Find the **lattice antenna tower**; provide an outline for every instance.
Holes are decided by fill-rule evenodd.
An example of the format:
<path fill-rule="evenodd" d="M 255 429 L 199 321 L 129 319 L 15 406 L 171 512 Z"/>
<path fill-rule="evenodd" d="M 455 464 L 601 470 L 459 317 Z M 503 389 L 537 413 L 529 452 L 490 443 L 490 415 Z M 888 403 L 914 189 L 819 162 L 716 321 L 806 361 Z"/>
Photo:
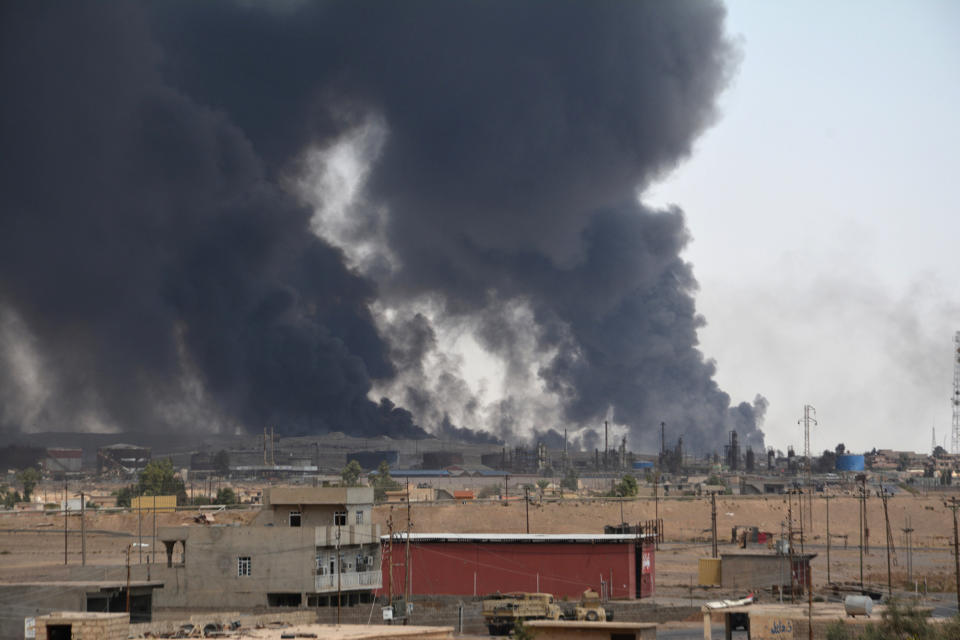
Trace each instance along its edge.
<path fill-rule="evenodd" d="M 954 364 L 953 385 L 952 408 L 951 453 L 955 454 L 960 453 L 960 331 L 956 331 L 954 339 Z"/>
<path fill-rule="evenodd" d="M 810 405 L 804 405 L 804 411 L 803 418 L 797 422 L 804 425 L 804 453 L 806 468 L 806 473 L 808 480 L 810 475 L 811 469 L 810 432 L 810 424 L 817 425 L 817 420 L 815 419 L 816 411 L 814 407 Z"/>

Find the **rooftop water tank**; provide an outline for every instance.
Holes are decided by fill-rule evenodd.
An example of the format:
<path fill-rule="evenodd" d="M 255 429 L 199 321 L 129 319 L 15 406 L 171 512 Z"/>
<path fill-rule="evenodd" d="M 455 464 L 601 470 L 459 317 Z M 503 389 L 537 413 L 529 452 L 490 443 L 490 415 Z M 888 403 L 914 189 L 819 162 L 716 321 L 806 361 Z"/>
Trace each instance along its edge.
<path fill-rule="evenodd" d="M 837 456 L 835 466 L 837 471 L 863 471 L 865 467 L 864 455 L 860 454 L 845 454 Z"/>

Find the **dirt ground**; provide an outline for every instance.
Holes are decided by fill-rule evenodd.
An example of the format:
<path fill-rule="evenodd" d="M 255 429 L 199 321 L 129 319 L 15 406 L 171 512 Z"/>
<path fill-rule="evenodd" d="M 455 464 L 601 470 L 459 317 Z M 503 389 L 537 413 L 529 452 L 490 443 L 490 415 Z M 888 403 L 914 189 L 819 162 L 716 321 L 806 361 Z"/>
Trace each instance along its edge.
<path fill-rule="evenodd" d="M 529 505 L 529 529 L 531 533 L 578 533 L 603 532 L 603 526 L 621 521 L 635 522 L 654 518 L 656 512 L 664 521 L 666 543 L 657 556 L 657 587 L 681 589 L 696 583 L 697 559 L 710 555 L 710 501 L 703 498 L 661 499 L 656 507 L 652 498 L 623 501 L 573 500 Z M 953 584 L 952 517 L 941 498 L 900 495 L 890 498 L 888 508 L 895 554 L 894 579 L 906 588 L 907 556 L 902 528 L 913 527 L 913 576 L 922 590 L 924 577 L 930 590 L 951 589 Z M 34 513 L 0 513 L 0 581 L 31 579 L 64 564 L 64 517 Z M 528 510 L 521 500 L 505 506 L 498 502 L 412 504 L 413 532 L 526 532 Z M 730 543 L 731 526 L 753 526 L 778 534 L 789 510 L 785 496 L 749 497 L 724 496 L 717 499 L 717 526 L 721 553 L 735 549 Z M 86 513 L 87 566 L 124 564 L 126 548 L 139 541 L 137 513 Z M 837 497 L 830 500 L 830 530 L 832 535 L 830 571 L 832 581 L 859 581 L 858 504 L 853 497 Z M 873 498 L 868 501 L 868 524 L 870 531 L 870 553 L 864 557 L 864 577 L 867 582 L 886 583 L 885 528 L 881 500 Z M 804 549 L 819 554 L 813 563 L 815 583 L 825 583 L 827 578 L 826 539 L 826 499 L 816 498 L 812 510 L 812 529 L 807 524 Z M 67 559 L 70 564 L 80 564 L 80 518 L 78 514 L 68 517 Z M 382 505 L 374 509 L 374 521 L 387 533 L 387 519 L 392 516 L 395 529 L 402 530 L 406 516 L 405 507 Z M 156 526 L 193 526 L 194 510 L 168 514 L 158 514 Z M 253 519 L 255 510 L 228 510 L 215 515 L 217 523 L 246 523 Z M 146 513 L 138 525 L 144 544 L 152 544 L 153 516 Z M 132 563 L 147 562 L 152 546 L 132 550 Z M 793 501 L 794 526 L 799 526 L 799 511 Z M 843 542 L 837 535 L 848 535 L 846 550 Z"/>

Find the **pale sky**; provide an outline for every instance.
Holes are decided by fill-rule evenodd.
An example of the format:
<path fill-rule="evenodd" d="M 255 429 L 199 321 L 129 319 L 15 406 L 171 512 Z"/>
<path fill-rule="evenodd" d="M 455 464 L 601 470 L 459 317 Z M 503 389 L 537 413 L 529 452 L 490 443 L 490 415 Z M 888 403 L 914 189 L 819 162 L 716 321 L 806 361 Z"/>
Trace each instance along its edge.
<path fill-rule="evenodd" d="M 703 352 L 718 363 L 718 383 L 738 402 L 762 393 L 771 402 L 764 428 L 768 446 L 802 448 L 802 405 L 814 405 L 820 424 L 810 435 L 815 453 L 844 441 L 848 449 L 891 448 L 929 451 L 933 426 L 939 443 L 950 447 L 954 331 L 960 330 L 960 264 L 956 153 L 960 146 L 960 3 L 949 1 L 766 2 L 728 1 L 728 30 L 740 43 L 742 60 L 733 82 L 721 98 L 721 119 L 698 142 L 692 158 L 642 197 L 651 204 L 677 203 L 686 213 L 693 240 L 686 253 L 702 286 L 696 303 L 709 324 L 700 334 Z"/>

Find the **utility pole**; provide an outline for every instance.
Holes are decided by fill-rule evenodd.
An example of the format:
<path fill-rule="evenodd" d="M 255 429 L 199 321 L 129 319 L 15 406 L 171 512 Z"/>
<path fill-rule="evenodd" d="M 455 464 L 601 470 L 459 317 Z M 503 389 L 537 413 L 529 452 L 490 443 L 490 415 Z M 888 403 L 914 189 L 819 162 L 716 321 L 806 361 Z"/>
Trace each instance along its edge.
<path fill-rule="evenodd" d="M 130 545 L 128 545 L 126 551 L 126 611 L 129 615 L 131 609 L 130 607 L 131 603 L 130 588 L 131 577 L 130 576 Z"/>
<path fill-rule="evenodd" d="M 804 545 L 804 494 L 802 489 L 798 489 L 796 490 L 798 497 L 799 521 L 799 534 L 801 555 L 805 554 Z"/>
<path fill-rule="evenodd" d="M 138 564 L 142 564 L 142 551 L 143 547 L 142 540 L 142 495 L 138 495 L 137 498 L 138 531 Z"/>
<path fill-rule="evenodd" d="M 712 543 L 712 557 L 717 559 L 718 555 L 717 529 L 716 512 L 716 494 L 711 492 L 711 521 Z"/>
<path fill-rule="evenodd" d="M 526 533 L 529 534 L 530 532 L 529 508 L 528 487 L 524 486 L 524 495 L 526 515 Z"/>
<path fill-rule="evenodd" d="M 405 556 L 404 595 L 404 625 L 408 624 L 409 617 L 408 613 L 409 609 L 409 602 L 411 587 L 412 576 L 410 570 L 410 540 L 411 524 L 410 509 L 411 511 L 409 488 L 409 476 L 406 481 L 407 495 L 406 539 Z"/>
<path fill-rule="evenodd" d="M 829 506 L 832 496 L 824 496 L 826 503 L 826 526 L 827 548 L 826 552 L 827 554 L 827 583 L 831 585 L 831 562 L 830 558 L 831 546 L 830 521 Z"/>
<path fill-rule="evenodd" d="M 790 581 L 790 592 L 791 604 L 794 604 L 794 573 L 793 550 L 793 532 L 792 509 L 792 492 L 788 492 L 788 549 Z"/>
<path fill-rule="evenodd" d="M 958 609 L 960 609 L 960 541 L 958 541 L 958 533 L 957 510 L 960 505 L 955 497 L 950 499 L 950 503 L 946 505 L 952 510 L 953 520 L 954 553 L 955 565 L 955 576 L 957 592 L 957 599 Z"/>
<path fill-rule="evenodd" d="M 394 575 L 393 550 L 394 534 L 393 529 L 392 506 L 387 521 L 387 525 L 389 537 L 388 546 L 388 605 L 392 612 L 394 604 L 393 597 L 393 583 Z M 393 615 L 388 622 L 393 623 Z"/>
<path fill-rule="evenodd" d="M 660 471 L 658 470 L 654 472 L 654 489 L 655 511 L 655 524 L 656 528 L 655 545 L 655 550 L 659 550 L 659 542 L 662 534 L 659 516 L 659 505 L 658 488 L 660 475 Z"/>
<path fill-rule="evenodd" d="M 81 560 L 82 566 L 86 566 L 86 554 L 85 521 L 85 493 L 81 490 L 80 494 L 81 504 Z"/>
<path fill-rule="evenodd" d="M 336 558 L 337 580 L 337 608 L 336 623 L 339 627 L 341 619 L 341 572 L 342 568 L 341 563 L 340 542 L 341 538 L 341 525 L 338 524 L 336 534 Z"/>
<path fill-rule="evenodd" d="M 892 596 L 892 581 L 891 558 L 891 548 L 895 552 L 891 538 L 892 534 L 888 514 L 888 507 L 887 502 L 888 496 L 883 485 L 881 483 L 881 498 L 883 506 L 886 531 L 886 550 L 887 558 L 888 580 L 888 596 Z"/>
<path fill-rule="evenodd" d="M 68 520 L 69 506 L 67 477 L 65 471 L 64 476 L 64 564 L 68 565 Z"/>
<path fill-rule="evenodd" d="M 861 591 L 863 588 L 863 559 L 864 527 L 862 502 L 863 498 L 862 493 L 862 488 L 858 487 L 858 491 L 862 494 L 858 498 L 858 542 L 859 554 L 860 576 L 860 581 Z"/>
<path fill-rule="evenodd" d="M 151 550 L 149 554 L 148 570 L 149 572 L 149 567 L 155 560 L 156 539 L 157 529 L 157 519 L 156 496 L 155 494 L 153 497 L 153 536 Z"/>
<path fill-rule="evenodd" d="M 913 582 L 912 565 L 912 534 L 914 530 L 911 526 L 911 522 L 908 515 L 906 518 L 906 526 L 901 530 L 905 535 L 905 544 L 907 551 L 907 561 L 908 583 Z"/>

